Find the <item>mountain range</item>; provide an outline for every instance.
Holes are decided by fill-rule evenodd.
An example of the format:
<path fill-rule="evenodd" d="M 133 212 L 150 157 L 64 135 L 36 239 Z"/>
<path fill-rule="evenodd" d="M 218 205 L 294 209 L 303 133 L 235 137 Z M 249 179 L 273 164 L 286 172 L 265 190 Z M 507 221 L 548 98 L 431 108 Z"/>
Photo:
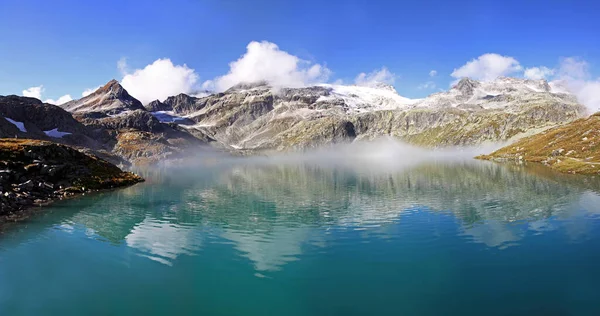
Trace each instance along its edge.
<path fill-rule="evenodd" d="M 78 147 L 116 163 L 150 164 L 187 155 L 197 150 L 213 148 L 239 154 L 250 154 L 302 150 L 339 143 L 374 139 L 380 137 L 391 137 L 419 145 L 433 147 L 481 144 L 487 142 L 510 141 L 576 120 L 586 114 L 586 108 L 562 87 L 550 84 L 544 80 L 531 80 L 501 77 L 491 82 L 481 82 L 466 78 L 459 81 L 448 91 L 436 93 L 422 99 L 411 99 L 400 96 L 391 85 L 377 84 L 368 86 L 324 84 L 300 88 L 273 87 L 264 82 L 239 84 L 223 92 L 200 97 L 181 94 L 144 105 L 128 93 L 116 80 L 112 80 L 88 96 L 57 106 L 43 103 L 37 99 L 14 96 L 0 97 L 0 137 L 48 140 Z"/>

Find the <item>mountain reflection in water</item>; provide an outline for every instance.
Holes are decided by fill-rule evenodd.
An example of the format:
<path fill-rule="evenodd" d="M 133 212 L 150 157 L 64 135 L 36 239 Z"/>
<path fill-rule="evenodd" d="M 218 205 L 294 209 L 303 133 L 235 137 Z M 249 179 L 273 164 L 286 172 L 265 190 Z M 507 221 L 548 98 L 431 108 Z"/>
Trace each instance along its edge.
<path fill-rule="evenodd" d="M 573 241 L 586 236 L 586 217 L 600 214 L 600 196 L 592 189 L 600 187 L 595 179 L 559 175 L 537 166 L 501 165 L 485 162 L 427 163 L 389 172 L 340 166 L 325 166 L 309 163 L 241 163 L 208 168 L 168 168 L 142 171 L 148 183 L 113 192 L 102 193 L 54 205 L 49 214 L 44 214 L 30 223 L 40 229 L 51 227 L 67 231 L 79 226 L 90 237 L 117 245 L 123 243 L 141 256 L 169 265 L 181 255 L 192 255 L 201 252 L 203 244 L 213 242 L 232 244 L 240 255 L 252 261 L 257 271 L 277 271 L 287 263 L 301 258 L 304 243 L 322 247 L 338 241 L 330 235 L 336 231 L 357 230 L 378 238 L 395 238 L 398 229 L 421 230 L 435 230 L 435 224 L 404 222 L 405 217 L 422 211 L 452 215 L 458 225 L 458 234 L 467 241 L 499 248 L 517 246 L 527 233 L 543 234 L 556 228 L 553 218 L 564 222 L 564 229 Z M 412 221 L 422 218 L 413 216 Z"/>
<path fill-rule="evenodd" d="M 7 227 L 0 241 L 0 315 L 181 314 L 260 315 L 404 314 L 408 315 L 555 314 L 598 315 L 600 247 L 600 187 L 597 178 L 557 174 L 542 167 L 458 159 L 426 160 L 403 164 L 387 157 L 378 163 L 357 163 L 351 159 L 230 159 L 141 171 L 147 182 L 129 188 L 95 194 L 57 203 L 25 222 Z"/>

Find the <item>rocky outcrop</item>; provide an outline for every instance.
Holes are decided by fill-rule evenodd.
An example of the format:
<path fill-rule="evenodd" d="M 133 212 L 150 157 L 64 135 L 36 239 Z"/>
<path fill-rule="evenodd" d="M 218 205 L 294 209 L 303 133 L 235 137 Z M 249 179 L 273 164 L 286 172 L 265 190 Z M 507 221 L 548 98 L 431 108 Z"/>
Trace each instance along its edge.
<path fill-rule="evenodd" d="M 476 81 L 469 78 L 462 78 L 457 84 L 454 88 L 459 91 L 460 91 L 461 95 L 466 96 L 472 96 L 475 91 L 475 89 L 479 87 L 480 83 Z"/>
<path fill-rule="evenodd" d="M 158 100 L 155 100 L 144 106 L 144 108 L 148 111 L 152 112 L 163 111 L 168 111 L 172 110 L 172 108 Z"/>
<path fill-rule="evenodd" d="M 541 163 L 561 172 L 576 174 L 600 174 L 600 112 L 586 118 L 580 119 L 568 124 L 554 128 L 533 136 L 526 138 L 506 147 L 500 149 L 492 154 L 480 156 L 477 158 L 498 161 L 509 161 Z"/>
<path fill-rule="evenodd" d="M 21 219 L 24 215 L 23 211 L 29 207 L 43 205 L 54 200 L 86 192 L 131 185 L 144 180 L 131 172 L 124 172 L 117 167 L 99 158 L 85 154 L 71 147 L 50 142 L 34 140 L 14 139 L 0 139 L 0 221 Z"/>

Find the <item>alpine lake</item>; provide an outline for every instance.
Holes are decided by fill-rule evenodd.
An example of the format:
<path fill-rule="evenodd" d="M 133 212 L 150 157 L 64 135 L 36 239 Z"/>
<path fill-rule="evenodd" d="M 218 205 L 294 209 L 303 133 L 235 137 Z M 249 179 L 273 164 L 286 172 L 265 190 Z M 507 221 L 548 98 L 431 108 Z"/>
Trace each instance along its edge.
<path fill-rule="evenodd" d="M 222 159 L 217 157 L 190 164 L 137 170 L 147 181 L 129 188 L 90 194 L 42 208 L 24 222 L 7 225 L 0 236 L 0 315 L 600 315 L 600 177 L 561 175 L 542 166 L 511 163 L 501 164 L 470 159 L 417 159 L 411 163 L 390 165 L 371 161 L 337 163 L 335 159 L 262 159 L 256 158 Z"/>

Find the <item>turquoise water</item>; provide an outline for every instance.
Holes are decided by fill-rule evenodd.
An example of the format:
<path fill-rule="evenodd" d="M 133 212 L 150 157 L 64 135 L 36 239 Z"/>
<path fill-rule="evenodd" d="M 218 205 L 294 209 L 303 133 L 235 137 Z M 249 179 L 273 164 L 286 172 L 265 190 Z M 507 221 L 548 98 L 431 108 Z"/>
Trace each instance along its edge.
<path fill-rule="evenodd" d="M 543 168 L 476 162 L 426 163 L 382 170 L 305 162 L 246 162 L 242 161 L 181 168 L 174 167 L 144 172 L 148 182 L 128 188 L 56 203 L 27 222 L 9 226 L 0 238 L 0 315 L 369 315 L 600 315 L 600 197 L 597 179 L 557 175 Z"/>

